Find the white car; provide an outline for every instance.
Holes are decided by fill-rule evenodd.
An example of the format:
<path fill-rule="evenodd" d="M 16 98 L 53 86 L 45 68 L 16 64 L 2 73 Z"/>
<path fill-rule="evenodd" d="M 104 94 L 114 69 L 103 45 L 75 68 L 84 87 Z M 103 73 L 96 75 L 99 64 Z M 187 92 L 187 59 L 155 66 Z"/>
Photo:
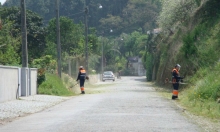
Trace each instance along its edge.
<path fill-rule="evenodd" d="M 102 81 L 109 80 L 115 81 L 115 76 L 112 71 L 105 71 L 102 76 Z"/>

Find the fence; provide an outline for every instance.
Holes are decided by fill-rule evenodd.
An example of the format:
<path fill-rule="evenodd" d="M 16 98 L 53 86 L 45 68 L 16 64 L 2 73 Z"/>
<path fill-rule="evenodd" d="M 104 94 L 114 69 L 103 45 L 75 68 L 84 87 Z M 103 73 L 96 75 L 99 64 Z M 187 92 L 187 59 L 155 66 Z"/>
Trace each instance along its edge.
<path fill-rule="evenodd" d="M 20 96 L 22 95 L 21 84 L 21 68 L 17 67 L 0 66 L 0 103 L 3 102 L 7 101 L 14 100 Z M 30 95 L 34 95 L 37 94 L 37 69 L 31 68 L 27 68 L 27 89 L 24 90 L 28 93 L 27 94 L 26 96 Z"/>

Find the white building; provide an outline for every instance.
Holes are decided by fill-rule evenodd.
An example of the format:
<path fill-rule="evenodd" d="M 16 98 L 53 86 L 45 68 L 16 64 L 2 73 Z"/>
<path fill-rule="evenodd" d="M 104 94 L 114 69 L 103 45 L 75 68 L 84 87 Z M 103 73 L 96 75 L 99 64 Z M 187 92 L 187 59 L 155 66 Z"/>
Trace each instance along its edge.
<path fill-rule="evenodd" d="M 141 58 L 137 57 L 130 57 L 128 58 L 129 62 L 129 63 L 131 67 L 132 70 L 133 68 L 132 74 L 138 76 L 146 76 L 146 70 L 144 68 Z"/>

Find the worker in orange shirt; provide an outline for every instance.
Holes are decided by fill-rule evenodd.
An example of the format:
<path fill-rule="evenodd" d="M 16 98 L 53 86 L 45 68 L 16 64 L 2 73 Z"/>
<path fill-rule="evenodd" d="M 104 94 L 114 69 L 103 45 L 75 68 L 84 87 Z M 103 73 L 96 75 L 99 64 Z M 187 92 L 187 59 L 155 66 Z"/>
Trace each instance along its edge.
<path fill-rule="evenodd" d="M 172 71 L 172 78 L 173 92 L 172 91 L 173 95 L 172 93 L 172 99 L 174 99 L 178 98 L 178 94 L 179 84 L 181 80 L 182 79 L 185 77 L 180 77 L 179 72 L 181 67 L 178 63 Z"/>
<path fill-rule="evenodd" d="M 87 80 L 86 71 L 83 67 L 84 66 L 80 66 L 79 69 L 79 71 L 78 76 L 76 81 L 80 80 L 80 84 L 81 94 L 85 94 L 84 86 L 85 80 L 86 78 Z"/>

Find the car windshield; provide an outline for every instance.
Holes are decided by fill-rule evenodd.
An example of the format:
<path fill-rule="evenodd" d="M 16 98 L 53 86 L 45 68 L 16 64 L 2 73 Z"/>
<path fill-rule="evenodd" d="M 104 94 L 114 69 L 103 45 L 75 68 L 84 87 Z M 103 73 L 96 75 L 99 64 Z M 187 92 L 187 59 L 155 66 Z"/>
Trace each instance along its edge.
<path fill-rule="evenodd" d="M 105 72 L 102 74 L 107 75 L 112 75 L 112 72 Z"/>

